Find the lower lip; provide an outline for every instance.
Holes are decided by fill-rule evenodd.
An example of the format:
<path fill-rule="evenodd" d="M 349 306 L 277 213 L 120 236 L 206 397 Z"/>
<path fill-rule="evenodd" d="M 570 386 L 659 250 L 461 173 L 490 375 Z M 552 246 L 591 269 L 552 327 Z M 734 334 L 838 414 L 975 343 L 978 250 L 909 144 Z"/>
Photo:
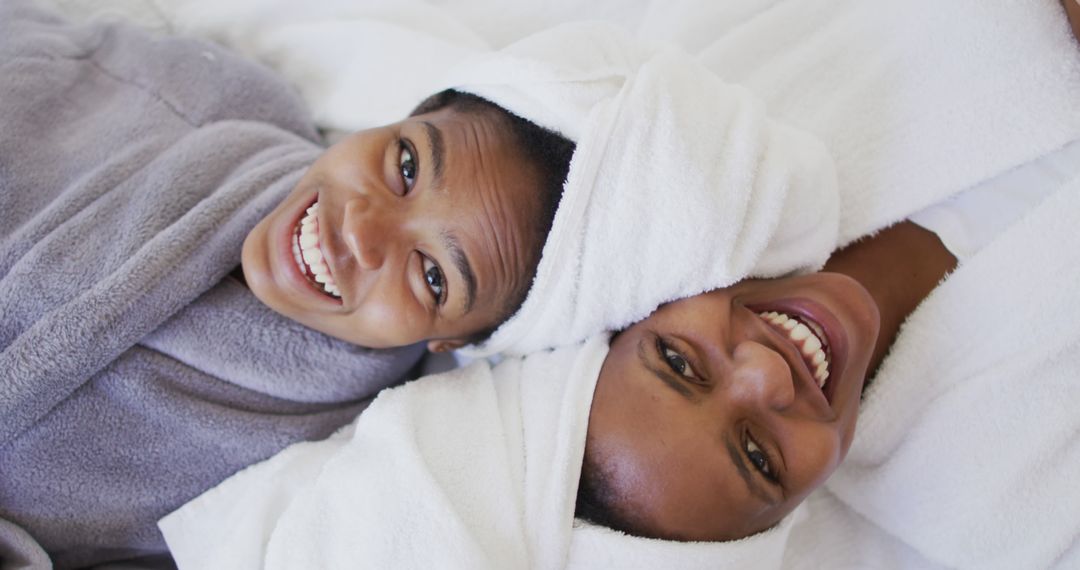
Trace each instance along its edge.
<path fill-rule="evenodd" d="M 296 239 L 296 227 L 305 215 L 308 208 L 318 201 L 318 194 L 313 194 L 306 200 L 302 202 L 302 206 L 291 217 L 290 222 L 282 231 L 278 241 L 278 251 L 279 263 L 283 265 L 289 281 L 295 289 L 302 290 L 323 301 L 338 306 L 343 303 L 340 299 L 327 294 L 307 277 L 306 272 L 297 265 L 293 252 L 292 246 Z"/>
<path fill-rule="evenodd" d="M 837 386 L 840 382 L 847 357 L 848 345 L 846 333 L 838 318 L 829 310 L 819 303 L 806 299 L 794 299 L 770 302 L 768 306 L 757 306 L 749 307 L 756 312 L 773 311 L 781 312 L 814 322 L 823 330 L 826 337 L 830 358 L 828 382 L 821 389 L 831 406 Z"/>

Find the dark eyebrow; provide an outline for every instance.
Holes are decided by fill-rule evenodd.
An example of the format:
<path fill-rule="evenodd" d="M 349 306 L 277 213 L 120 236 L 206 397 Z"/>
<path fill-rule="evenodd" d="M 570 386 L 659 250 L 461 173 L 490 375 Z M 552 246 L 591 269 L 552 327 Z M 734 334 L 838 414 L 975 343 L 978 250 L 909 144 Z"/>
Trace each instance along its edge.
<path fill-rule="evenodd" d="M 746 461 L 746 457 L 730 439 L 725 439 L 724 445 L 740 476 L 743 480 L 751 494 L 757 497 L 770 506 L 776 506 L 776 501 L 761 486 L 758 480 L 750 471 Z"/>
<path fill-rule="evenodd" d="M 456 236 L 448 232 L 442 232 L 440 235 L 443 245 L 448 251 L 454 265 L 463 278 L 466 286 L 464 308 L 464 312 L 468 313 L 471 309 L 474 303 L 477 289 L 477 281 L 472 268 Z"/>
<path fill-rule="evenodd" d="M 432 184 L 434 188 L 443 188 L 442 180 L 444 169 L 445 143 L 441 131 L 432 123 L 428 121 L 421 122 L 425 127 L 428 143 L 432 157 L 433 171 L 434 176 Z"/>
<path fill-rule="evenodd" d="M 638 357 L 644 367 L 665 383 L 670 388 L 686 399 L 696 402 L 698 399 L 697 395 L 686 386 L 685 383 L 674 377 L 670 371 L 662 368 L 655 367 L 652 362 L 650 348 L 656 344 L 647 336 L 643 336 L 638 345 Z"/>

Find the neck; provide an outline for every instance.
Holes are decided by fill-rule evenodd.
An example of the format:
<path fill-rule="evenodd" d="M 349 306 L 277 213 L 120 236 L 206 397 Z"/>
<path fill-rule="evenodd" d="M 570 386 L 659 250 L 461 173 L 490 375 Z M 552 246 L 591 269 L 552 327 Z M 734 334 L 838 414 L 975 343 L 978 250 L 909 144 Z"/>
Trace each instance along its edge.
<path fill-rule="evenodd" d="M 956 265 L 956 259 L 944 246 L 935 234 L 908 221 L 904 221 L 850 245 L 834 254 L 825 265 L 824 270 L 844 274 L 855 279 L 868 291 L 877 304 L 880 314 L 881 326 L 870 364 L 870 371 L 876 370 L 893 342 L 903 322 Z"/>

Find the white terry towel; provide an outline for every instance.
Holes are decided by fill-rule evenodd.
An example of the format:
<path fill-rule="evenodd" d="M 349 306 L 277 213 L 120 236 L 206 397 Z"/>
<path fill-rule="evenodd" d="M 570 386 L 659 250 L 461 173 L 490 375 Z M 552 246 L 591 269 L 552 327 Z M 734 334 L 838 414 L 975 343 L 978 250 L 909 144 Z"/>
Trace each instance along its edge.
<path fill-rule="evenodd" d="M 826 484 L 828 494 L 851 511 L 846 518 L 862 519 L 858 534 L 891 546 L 909 560 L 916 554 L 926 559 L 926 566 L 970 568 L 1080 568 L 1080 496 L 1075 479 L 1080 470 L 1080 284 L 1080 177 L 1050 197 L 959 268 L 925 300 L 905 324 L 888 358 L 867 392 L 849 457 Z M 876 558 L 838 528 L 825 528 L 810 541 L 794 540 L 786 566 L 796 568 L 802 556 L 818 560 L 843 559 L 878 568 L 901 568 L 899 561 Z"/>
<path fill-rule="evenodd" d="M 616 26 L 596 22 L 564 25 L 536 34 L 499 51 L 474 58 L 448 74 L 446 86 L 475 93 L 539 124 L 565 134 L 577 143 L 562 197 L 530 291 L 521 309 L 473 353 L 523 353 L 574 342 L 603 330 L 616 330 L 643 318 L 662 303 L 730 284 L 748 276 L 768 277 L 820 267 L 836 243 L 839 206 L 833 162 L 819 141 L 806 133 L 768 117 L 764 103 L 744 88 L 723 82 L 694 59 L 672 47 L 645 46 Z"/>
<path fill-rule="evenodd" d="M 599 24 L 576 24 L 537 34 L 488 57 L 450 84 L 480 94 L 532 120 L 570 135 L 580 143 L 529 299 L 477 352 L 533 350 L 604 329 L 615 330 L 643 317 L 662 302 L 722 286 L 745 276 L 770 277 L 789 270 L 815 267 L 819 245 L 833 230 L 813 232 L 804 224 L 829 223 L 823 168 L 814 169 L 810 143 L 776 145 L 772 133 L 794 131 L 771 120 L 772 128 L 747 127 L 747 111 L 768 102 L 770 115 L 818 135 L 835 158 L 840 200 L 838 234 L 828 250 L 875 231 L 980 182 L 1080 138 L 1080 51 L 1057 1 L 971 0 L 879 3 L 838 0 L 819 2 L 759 1 L 716 4 L 690 1 L 656 9 L 681 14 L 682 29 L 712 38 L 698 58 L 624 37 Z M 719 29 L 708 26 L 709 15 L 739 14 L 738 25 Z M 778 171 L 789 193 L 784 202 L 768 193 Z M 763 100 L 749 94 L 719 79 L 742 82 Z"/>
<path fill-rule="evenodd" d="M 428 377 L 384 392 L 354 423 L 326 441 L 296 444 L 273 458 L 242 471 L 158 522 L 180 569 L 421 568 L 503 569 L 510 568 L 710 568 L 775 567 L 783 555 L 784 542 L 796 517 L 791 515 L 775 528 L 743 540 L 724 543 L 682 543 L 636 538 L 576 521 L 573 515 L 593 389 L 607 351 L 607 338 L 600 335 L 581 345 L 518 359 L 510 358 L 493 368 L 483 360 L 439 376 Z"/>
<path fill-rule="evenodd" d="M 725 80 L 745 85 L 768 103 L 770 113 L 821 137 L 836 161 L 841 197 L 840 243 L 845 244 L 906 217 L 953 194 L 1055 150 L 1080 137 L 1080 44 L 1072 35 L 1060 0 L 906 0 L 898 2 L 854 0 L 725 0 L 657 0 L 641 19 L 640 36 L 677 42 L 696 55 L 703 64 Z"/>

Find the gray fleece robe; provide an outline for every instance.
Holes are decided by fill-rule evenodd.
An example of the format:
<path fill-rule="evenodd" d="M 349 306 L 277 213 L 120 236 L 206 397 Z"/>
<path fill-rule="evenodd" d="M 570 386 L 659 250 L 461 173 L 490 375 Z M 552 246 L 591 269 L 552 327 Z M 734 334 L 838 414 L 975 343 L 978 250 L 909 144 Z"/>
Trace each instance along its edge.
<path fill-rule="evenodd" d="M 356 416 L 379 389 L 403 381 L 422 355 L 421 346 L 379 352 L 352 346 L 305 328 L 270 311 L 228 274 L 237 266 L 242 242 L 248 231 L 287 194 L 322 149 L 304 108 L 288 87 L 265 70 L 207 43 L 177 38 L 153 38 L 131 28 L 107 25 L 71 26 L 20 1 L 0 0 L 0 560 L 34 559 L 34 541 L 62 568 L 161 555 L 166 551 L 155 521 L 232 473 L 299 440 L 323 438 Z"/>

